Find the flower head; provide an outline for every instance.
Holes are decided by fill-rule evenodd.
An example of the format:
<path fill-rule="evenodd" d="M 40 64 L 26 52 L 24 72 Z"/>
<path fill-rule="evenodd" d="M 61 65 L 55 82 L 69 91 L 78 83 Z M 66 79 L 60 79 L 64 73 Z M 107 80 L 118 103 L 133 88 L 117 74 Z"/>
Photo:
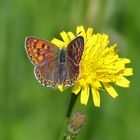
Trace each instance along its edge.
<path fill-rule="evenodd" d="M 77 81 L 74 85 L 72 91 L 76 94 L 81 93 L 81 103 L 86 105 L 88 101 L 90 91 L 91 89 L 94 104 L 98 107 L 100 106 L 100 97 L 99 90 L 105 88 L 108 93 L 114 98 L 118 96 L 117 92 L 115 90 L 112 86 L 112 83 L 122 87 L 129 87 L 130 81 L 125 78 L 125 76 L 129 76 L 133 74 L 132 69 L 133 68 L 126 68 L 125 65 L 131 61 L 127 58 L 120 58 L 116 50 L 117 45 L 115 44 L 110 46 L 109 43 L 108 35 L 104 34 L 93 34 L 93 30 L 92 28 L 88 28 L 86 32 L 83 26 L 78 26 L 76 32 L 76 36 L 71 32 L 61 32 L 60 34 L 63 40 L 64 41 L 61 41 L 57 39 L 53 39 L 52 42 L 61 48 L 61 47 L 66 46 L 77 36 L 83 36 L 84 40 L 84 50 L 82 58 L 80 64 L 80 73 L 79 77 Z M 61 90 L 63 89 L 63 86 L 61 86 L 57 87 Z"/>

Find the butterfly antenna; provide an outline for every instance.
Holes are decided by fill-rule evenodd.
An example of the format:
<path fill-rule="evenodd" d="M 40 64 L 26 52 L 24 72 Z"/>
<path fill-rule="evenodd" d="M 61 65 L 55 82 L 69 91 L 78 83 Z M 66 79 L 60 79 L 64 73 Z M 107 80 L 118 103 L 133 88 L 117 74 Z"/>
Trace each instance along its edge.
<path fill-rule="evenodd" d="M 79 33 L 80 35 L 82 31 L 81 31 L 77 34 L 78 37 Z"/>

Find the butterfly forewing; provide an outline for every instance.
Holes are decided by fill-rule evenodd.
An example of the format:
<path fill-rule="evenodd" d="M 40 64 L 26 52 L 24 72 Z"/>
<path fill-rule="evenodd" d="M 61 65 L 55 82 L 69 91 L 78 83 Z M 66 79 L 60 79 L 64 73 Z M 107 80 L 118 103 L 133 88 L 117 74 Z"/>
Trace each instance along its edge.
<path fill-rule="evenodd" d="M 76 81 L 79 75 L 79 64 L 83 53 L 84 47 L 84 40 L 82 36 L 78 36 L 80 37 L 76 37 L 73 41 L 71 41 L 68 46 L 68 51 L 66 52 L 68 52 L 67 56 L 68 54 L 67 63 L 67 70 L 66 68 L 67 72 L 66 77 L 64 84 L 65 85 L 69 85 L 69 86 L 74 84 Z"/>
<path fill-rule="evenodd" d="M 83 52 L 84 48 L 84 38 L 81 36 L 76 37 L 73 41 L 71 41 L 68 45 L 68 57 L 73 61 L 75 61 L 73 62 L 77 65 L 79 65 Z"/>
<path fill-rule="evenodd" d="M 59 50 L 57 47 L 58 46 L 56 46 L 50 42 L 36 37 L 30 37 L 30 36 L 26 38 L 25 43 L 26 53 L 27 51 L 28 56 L 32 63 L 36 65 L 37 64 L 41 62 L 45 59 L 47 60 L 48 59 L 53 59 L 51 58 L 58 54 Z"/>

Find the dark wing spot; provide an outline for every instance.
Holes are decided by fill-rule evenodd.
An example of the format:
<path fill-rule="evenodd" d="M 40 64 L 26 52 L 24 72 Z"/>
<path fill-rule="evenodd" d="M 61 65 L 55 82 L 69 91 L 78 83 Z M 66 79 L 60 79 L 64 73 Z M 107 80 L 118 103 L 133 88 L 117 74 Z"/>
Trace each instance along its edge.
<path fill-rule="evenodd" d="M 37 52 L 40 51 L 40 48 L 37 48 Z"/>
<path fill-rule="evenodd" d="M 40 55 L 40 52 L 37 52 L 37 55 Z"/>
<path fill-rule="evenodd" d="M 50 49 L 50 46 L 47 46 L 47 49 Z"/>
<path fill-rule="evenodd" d="M 45 44 L 43 42 L 42 47 L 43 48 L 45 48 Z"/>

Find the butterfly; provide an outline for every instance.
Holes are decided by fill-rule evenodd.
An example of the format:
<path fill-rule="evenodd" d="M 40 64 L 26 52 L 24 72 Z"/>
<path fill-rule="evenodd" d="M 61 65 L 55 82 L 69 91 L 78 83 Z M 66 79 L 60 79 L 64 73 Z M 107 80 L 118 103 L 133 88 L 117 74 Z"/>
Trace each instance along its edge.
<path fill-rule="evenodd" d="M 83 53 L 84 47 L 84 39 L 81 35 L 77 37 L 68 44 L 67 47 L 64 47 L 61 49 L 54 44 L 46 40 L 41 39 L 36 37 L 28 36 L 25 40 L 25 48 L 28 56 L 31 62 L 35 65 L 34 72 L 35 76 L 39 82 L 43 85 L 47 87 L 52 87 L 57 88 L 58 84 L 62 84 L 64 86 L 70 86 L 74 84 L 78 78 L 79 76 L 79 64 Z"/>

